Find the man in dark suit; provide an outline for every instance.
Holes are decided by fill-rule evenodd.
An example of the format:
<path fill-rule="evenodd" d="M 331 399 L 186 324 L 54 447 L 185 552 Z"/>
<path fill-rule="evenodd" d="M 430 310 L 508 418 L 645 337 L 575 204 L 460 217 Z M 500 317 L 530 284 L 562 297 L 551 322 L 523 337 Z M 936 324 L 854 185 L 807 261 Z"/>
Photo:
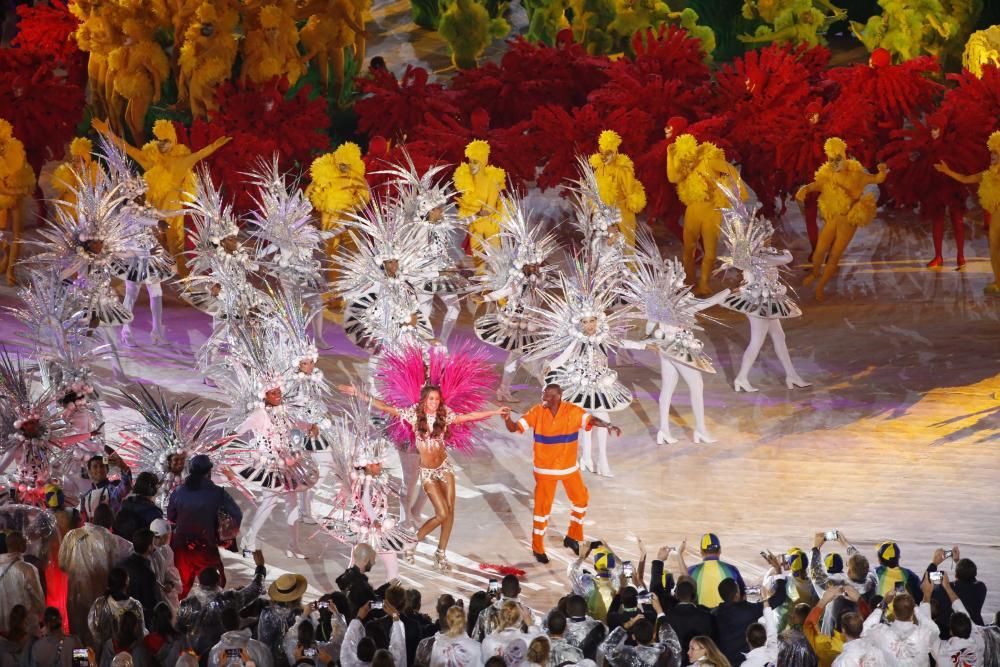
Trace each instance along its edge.
<path fill-rule="evenodd" d="M 763 603 L 752 603 L 745 600 L 741 593 L 739 585 L 733 578 L 726 578 L 718 586 L 719 597 L 724 601 L 712 611 L 715 621 L 717 635 L 716 640 L 719 647 L 729 660 L 733 667 L 740 665 L 744 660 L 744 654 L 750 650 L 746 637 L 746 629 L 763 615 Z"/>
<path fill-rule="evenodd" d="M 679 579 L 674 594 L 678 602 L 673 608 L 665 612 L 666 619 L 675 631 L 681 643 L 683 660 L 684 665 L 691 664 L 687 657 L 690 640 L 694 637 L 701 635 L 716 638 L 714 618 L 708 609 L 696 603 L 697 595 L 696 586 L 694 580 L 686 576 Z"/>

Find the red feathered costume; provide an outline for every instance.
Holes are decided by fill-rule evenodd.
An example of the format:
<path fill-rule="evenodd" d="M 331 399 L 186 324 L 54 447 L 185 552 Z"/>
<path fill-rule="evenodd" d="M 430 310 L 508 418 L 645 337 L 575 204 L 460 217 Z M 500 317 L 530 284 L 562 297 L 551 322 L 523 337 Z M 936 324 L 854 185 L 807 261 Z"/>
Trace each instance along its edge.
<path fill-rule="evenodd" d="M 438 117 L 457 117 L 461 111 L 453 102 L 454 94 L 440 84 L 428 83 L 429 75 L 425 69 L 407 66 L 402 79 L 397 79 L 392 73 L 385 70 L 373 70 L 370 76 L 358 77 L 355 81 L 356 89 L 364 95 L 353 104 L 357 116 L 359 132 L 372 136 L 379 135 L 394 143 L 419 136 L 417 129 L 427 116 Z"/>

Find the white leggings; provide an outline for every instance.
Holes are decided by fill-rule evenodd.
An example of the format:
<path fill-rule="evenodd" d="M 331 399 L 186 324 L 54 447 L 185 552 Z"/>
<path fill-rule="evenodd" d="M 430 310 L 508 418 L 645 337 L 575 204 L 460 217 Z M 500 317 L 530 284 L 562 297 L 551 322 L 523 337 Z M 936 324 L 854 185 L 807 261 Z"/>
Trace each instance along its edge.
<path fill-rule="evenodd" d="M 457 294 L 446 293 L 442 292 L 434 294 L 422 293 L 418 296 L 419 308 L 426 318 L 431 321 L 434 300 L 436 296 L 446 308 L 442 321 L 440 334 L 438 338 L 442 345 L 447 346 L 447 342 L 453 330 L 460 312 L 459 298 Z"/>
<path fill-rule="evenodd" d="M 695 430 L 706 435 L 703 390 L 704 384 L 701 372 L 689 366 L 675 361 L 664 355 L 660 355 L 661 377 L 661 389 L 659 400 L 660 431 L 669 437 L 670 431 L 669 412 L 674 391 L 678 383 L 678 378 L 683 378 L 689 389 L 690 400 L 695 421 Z"/>
<path fill-rule="evenodd" d="M 149 298 L 153 332 L 162 334 L 162 287 L 160 283 L 151 284 L 147 282 L 146 287 Z M 136 302 L 141 288 L 141 284 L 129 281 L 125 281 L 125 292 L 124 305 L 130 312 L 134 312 L 134 306 Z M 126 329 L 131 329 L 131 325 L 125 325 Z"/>
<path fill-rule="evenodd" d="M 771 339 L 776 355 L 784 370 L 787 377 L 795 378 L 799 377 L 792 363 L 786 343 L 785 335 L 779 318 L 767 319 L 750 315 L 746 316 L 750 325 L 750 338 L 749 343 L 744 353 L 739 373 L 736 378 L 747 382 L 749 373 L 758 356 L 767 337 Z"/>
<path fill-rule="evenodd" d="M 300 516 L 299 493 L 295 492 L 280 493 L 276 492 L 266 492 L 253 515 L 248 527 L 242 539 L 244 549 L 257 550 L 257 538 L 259 531 L 267 521 L 270 515 L 280 501 L 284 500 L 287 514 L 286 519 L 286 525 L 290 527 L 294 526 Z M 298 550 L 298 534 L 296 530 L 291 530 L 291 545 L 294 550 Z"/>
<path fill-rule="evenodd" d="M 599 474 L 610 474 L 610 468 L 607 457 L 607 452 L 608 430 L 605 428 L 593 428 L 589 431 L 583 430 L 581 434 L 582 446 L 582 460 L 585 464 L 590 465 L 592 458 L 592 440 L 595 436 L 596 431 L 597 451 L 597 456 L 596 469 Z M 606 422 L 610 421 L 610 416 L 607 410 L 601 409 L 590 411 L 594 416 Z"/>

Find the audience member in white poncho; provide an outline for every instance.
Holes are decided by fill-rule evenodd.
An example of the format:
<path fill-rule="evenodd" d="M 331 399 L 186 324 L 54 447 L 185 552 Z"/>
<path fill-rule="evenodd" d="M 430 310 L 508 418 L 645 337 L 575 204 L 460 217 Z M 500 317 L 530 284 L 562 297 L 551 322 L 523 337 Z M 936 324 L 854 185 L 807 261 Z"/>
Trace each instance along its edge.
<path fill-rule="evenodd" d="M 179 596 L 182 584 L 179 572 L 174 564 L 174 556 L 173 551 L 169 544 L 171 533 L 169 525 L 164 519 L 157 519 L 150 524 L 149 528 L 154 534 L 154 550 L 151 556 L 152 564 L 162 596 L 163 601 L 167 603 L 176 614 L 179 605 Z"/>
<path fill-rule="evenodd" d="M 371 659 L 365 660 L 359 654 L 359 645 L 366 644 L 372 655 L 375 651 L 375 643 L 365 636 L 364 621 L 371 609 L 371 603 L 367 602 L 359 609 L 356 616 L 349 624 L 340 650 L 340 662 L 342 667 L 364 667 L 370 663 Z M 406 665 L 406 651 L 405 630 L 397 612 L 393 612 L 389 643 L 389 651 L 396 666 Z"/>
<path fill-rule="evenodd" d="M 879 608 L 871 613 L 865 621 L 864 626 L 863 638 L 870 641 L 901 663 L 910 667 L 929 667 L 930 663 L 929 655 L 938 640 L 939 629 L 932 620 L 929 601 L 917 606 L 912 596 L 905 594 L 895 595 L 894 591 L 890 590 Z M 888 623 L 884 622 L 887 604 L 892 604 L 894 620 Z"/>
<path fill-rule="evenodd" d="M 438 632 L 434 637 L 434 642 L 430 660 L 430 667 L 478 667 L 483 664 L 482 648 L 478 642 L 469 637 L 466 633 L 466 615 L 464 609 L 458 606 L 452 606 L 446 613 L 447 630 Z"/>
<path fill-rule="evenodd" d="M 864 618 L 857 612 L 848 612 L 841 617 L 840 622 L 844 642 L 840 655 L 832 662 L 833 667 L 895 667 L 896 661 L 868 638 L 861 637 L 864 627 Z"/>
<path fill-rule="evenodd" d="M 476 620 L 475 627 L 471 635 L 473 639 L 480 641 L 501 627 L 500 616 L 503 606 L 508 602 L 513 602 L 518 606 L 522 614 L 531 619 L 531 610 L 518 599 L 521 592 L 520 581 L 516 575 L 510 574 L 504 576 L 500 583 L 500 597 L 482 611 Z"/>
<path fill-rule="evenodd" d="M 273 661 L 270 652 L 265 644 L 252 638 L 251 628 L 241 629 L 239 612 L 236 608 L 226 607 L 221 614 L 222 627 L 225 631 L 222 635 L 219 642 L 210 650 L 208 660 L 208 667 L 228 667 L 231 653 L 238 651 L 240 656 L 251 659 L 257 667 L 272 667 Z"/>
<path fill-rule="evenodd" d="M 569 663 L 576 664 L 583 660 L 584 656 L 581 650 L 564 639 L 567 625 L 567 616 L 557 609 L 549 613 L 546 620 L 546 626 L 550 647 L 548 667 L 557 667 Z"/>
<path fill-rule="evenodd" d="M 526 645 L 541 632 L 537 626 L 533 626 L 530 612 L 521 607 L 516 601 L 505 601 L 501 607 L 499 617 L 499 626 L 497 630 L 487 635 L 482 642 L 482 658 L 484 662 L 493 656 L 506 657 L 507 648 L 515 641 L 521 639 Z M 522 631 L 522 627 L 527 627 L 527 632 Z"/>
<path fill-rule="evenodd" d="M 778 652 L 777 629 L 777 615 L 766 603 L 766 597 L 762 621 L 765 623 L 755 623 L 748 627 L 746 633 L 747 643 L 752 649 L 745 654 L 744 667 L 767 667 L 776 664 Z"/>
<path fill-rule="evenodd" d="M 941 572 L 941 585 L 952 603 L 952 612 L 949 623 L 950 638 L 943 640 L 939 640 L 933 645 L 932 652 L 936 665 L 941 666 L 973 667 L 984 664 L 985 646 L 981 628 L 973 623 L 963 603 L 951 587 L 947 573 Z M 925 599 L 930 599 L 931 585 L 925 585 Z"/>
<path fill-rule="evenodd" d="M 67 532 L 61 544 L 59 555 L 59 567 L 68 577 L 67 614 L 71 631 L 88 645 L 90 637 L 87 621 L 92 603 L 105 591 L 109 573 L 115 565 L 128 556 L 132 550 L 132 543 L 110 532 L 113 521 L 113 514 L 109 505 L 99 505 L 94 512 L 93 522 Z"/>
<path fill-rule="evenodd" d="M 6 539 L 7 553 L 0 555 L 0 632 L 6 632 L 8 628 L 8 619 L 14 606 L 20 604 L 26 608 L 28 620 L 28 627 L 33 630 L 37 628 L 39 619 L 45 605 L 45 601 L 37 569 L 22 559 L 28 546 L 22 533 L 9 533 Z"/>
<path fill-rule="evenodd" d="M 141 603 L 128 595 L 128 573 L 122 568 L 117 567 L 111 570 L 107 578 L 107 590 L 100 596 L 95 599 L 88 615 L 88 628 L 91 639 L 90 646 L 103 647 L 117 635 L 122 617 L 128 614 L 134 615 L 139 621 L 138 630 L 140 639 L 145 632 L 145 621 Z"/>

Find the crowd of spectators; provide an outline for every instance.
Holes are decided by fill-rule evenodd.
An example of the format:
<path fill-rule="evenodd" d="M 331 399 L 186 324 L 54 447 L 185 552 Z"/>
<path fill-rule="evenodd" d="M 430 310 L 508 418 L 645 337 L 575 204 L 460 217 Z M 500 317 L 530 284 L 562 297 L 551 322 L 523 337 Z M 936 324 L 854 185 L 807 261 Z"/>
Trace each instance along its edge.
<path fill-rule="evenodd" d="M 16 531 L 0 538 L 0 666 L 39 667 L 156 667 L 204 665 L 212 667 L 565 667 L 680 667 L 687 664 L 702 667 L 889 667 L 1000 667 L 1000 628 L 982 615 L 986 592 L 975 565 L 955 548 L 935 550 L 920 574 L 901 565 L 899 545 L 888 541 L 877 546 L 874 565 L 839 531 L 817 534 L 810 548 L 760 554 L 770 567 L 758 586 L 749 586 L 736 566 L 723 560 L 721 540 L 711 532 L 700 539 L 700 560 L 688 568 L 685 546 L 660 548 L 648 564 L 643 543 L 637 562 L 622 561 L 604 541 L 574 545 L 577 555 L 567 572 L 566 594 L 553 609 L 540 609 L 522 594 L 519 577 L 507 574 L 467 599 L 446 593 L 435 600 L 432 616 L 424 612 L 421 592 L 392 581 L 377 585 L 368 578 L 378 556 L 368 544 L 354 547 L 351 566 L 336 578 L 337 590 L 305 604 L 308 582 L 303 575 L 285 573 L 269 578 L 262 551 L 253 552 L 254 576 L 247 586 L 227 588 L 219 548 L 220 523 L 240 523 L 239 509 L 225 491 L 211 482 L 211 465 L 196 456 L 188 479 L 174 491 L 165 514 L 158 504 L 158 479 L 149 473 L 108 481 L 106 467 L 92 461 L 93 491 L 82 498 L 82 513 L 53 506 L 58 529 L 46 545 L 33 545 Z"/>

